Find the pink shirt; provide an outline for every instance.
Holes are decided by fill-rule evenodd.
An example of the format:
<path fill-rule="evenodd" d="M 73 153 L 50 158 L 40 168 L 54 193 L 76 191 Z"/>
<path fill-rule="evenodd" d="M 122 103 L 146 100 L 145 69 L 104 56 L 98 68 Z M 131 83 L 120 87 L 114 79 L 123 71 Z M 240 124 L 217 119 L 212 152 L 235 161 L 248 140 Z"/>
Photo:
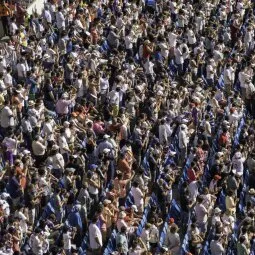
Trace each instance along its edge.
<path fill-rule="evenodd" d="M 68 114 L 69 110 L 68 106 L 73 102 L 70 100 L 61 99 L 57 101 L 56 106 L 56 112 L 59 114 Z"/>

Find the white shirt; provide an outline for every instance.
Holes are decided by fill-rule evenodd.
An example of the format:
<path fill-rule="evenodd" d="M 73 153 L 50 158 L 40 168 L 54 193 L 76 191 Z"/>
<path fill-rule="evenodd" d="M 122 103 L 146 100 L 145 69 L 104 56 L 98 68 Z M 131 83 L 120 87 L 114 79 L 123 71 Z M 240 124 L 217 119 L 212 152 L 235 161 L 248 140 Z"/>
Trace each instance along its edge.
<path fill-rule="evenodd" d="M 7 73 L 4 77 L 4 82 L 6 86 L 12 86 L 13 84 L 13 76 L 12 78 L 11 74 Z"/>
<path fill-rule="evenodd" d="M 118 231 L 120 232 L 122 227 L 125 226 L 128 230 L 129 228 L 127 224 L 124 219 L 118 219 L 116 224 L 117 226 Z"/>
<path fill-rule="evenodd" d="M 196 201 L 196 199 L 199 193 L 198 190 L 198 186 L 197 181 L 194 181 L 190 183 L 188 187 L 189 192 L 190 196 L 190 198 L 192 201 L 192 202 Z"/>
<path fill-rule="evenodd" d="M 170 32 L 168 38 L 169 46 L 171 47 L 175 47 L 176 45 L 177 38 L 178 36 L 174 33 Z"/>
<path fill-rule="evenodd" d="M 46 20 L 48 23 L 52 23 L 52 18 L 51 14 L 49 10 L 45 10 L 44 12 L 44 16 Z"/>
<path fill-rule="evenodd" d="M 143 205 L 144 201 L 143 203 L 143 194 L 141 190 L 139 189 L 141 188 L 132 187 L 131 190 L 131 192 L 134 198 L 135 205 L 138 207 L 142 205 Z"/>
<path fill-rule="evenodd" d="M 40 156 L 44 155 L 46 150 L 46 146 L 44 145 L 43 144 L 41 141 L 33 141 L 32 144 L 32 150 L 34 154 L 34 155 L 39 156 Z"/>
<path fill-rule="evenodd" d="M 186 148 L 188 144 L 189 139 L 188 138 L 185 130 L 180 130 L 179 133 L 178 138 L 179 136 L 179 148 Z"/>
<path fill-rule="evenodd" d="M 53 133 L 53 123 L 50 121 L 46 121 L 48 122 L 44 122 L 42 130 L 42 133 L 44 136 L 51 137 L 53 136 L 54 138 Z"/>
<path fill-rule="evenodd" d="M 119 105 L 120 101 L 120 97 L 119 92 L 118 92 L 114 90 L 113 90 L 108 94 L 109 100 L 110 98 L 110 103 L 113 105 Z"/>
<path fill-rule="evenodd" d="M 235 169 L 237 174 L 241 176 L 242 175 L 243 175 L 244 168 L 243 164 L 245 161 L 245 159 L 240 152 L 236 152 L 233 157 L 232 160 L 233 169 Z"/>
<path fill-rule="evenodd" d="M 150 61 L 146 61 L 145 65 L 144 66 L 146 75 L 147 74 L 154 74 L 154 70 L 153 69 L 154 64 Z"/>
<path fill-rule="evenodd" d="M 102 247 L 102 235 L 100 230 L 97 226 L 96 224 L 91 223 L 89 226 L 89 238 L 90 248 L 93 249 L 97 249 L 101 247 Z M 99 244 L 96 242 L 95 238 L 98 238 Z"/>
<path fill-rule="evenodd" d="M 207 220 L 208 219 L 207 214 L 207 210 L 203 204 L 196 204 L 195 208 L 195 212 L 198 224 L 199 223 L 205 223 Z"/>
<path fill-rule="evenodd" d="M 180 47 L 176 48 L 178 49 L 175 49 L 174 55 L 175 53 L 175 60 L 176 64 L 183 64 L 184 63 L 184 59 L 182 51 Z"/>
<path fill-rule="evenodd" d="M 192 45 L 196 43 L 196 37 L 194 33 L 190 28 L 187 33 L 189 45 L 190 44 Z"/>
<path fill-rule="evenodd" d="M 65 149 L 69 149 L 69 147 L 66 139 L 65 136 L 64 137 L 63 135 L 59 137 L 58 141 L 60 149 L 60 152 L 61 154 L 69 152 Z"/>
<path fill-rule="evenodd" d="M 78 99 L 80 97 L 83 97 L 85 92 L 84 88 L 83 81 L 82 79 L 77 79 L 75 82 L 75 86 L 77 89 L 78 90 L 77 95 Z"/>
<path fill-rule="evenodd" d="M 224 79 L 224 83 L 227 84 L 225 83 L 232 84 L 234 82 L 235 72 L 234 74 L 234 69 L 232 67 L 228 67 L 230 68 L 226 68 L 224 71 L 224 75 L 223 73 Z"/>
<path fill-rule="evenodd" d="M 65 165 L 64 159 L 62 155 L 63 154 L 57 153 L 53 156 L 52 157 L 52 165 L 53 169 L 64 169 L 64 165 Z"/>
<path fill-rule="evenodd" d="M 167 136 L 168 138 L 167 134 L 166 125 L 164 124 L 165 125 L 160 125 L 159 128 L 159 140 L 160 144 L 165 144 L 163 143 L 167 142 Z"/>
<path fill-rule="evenodd" d="M 109 87 L 109 82 L 107 78 L 100 78 L 100 90 L 101 94 L 104 94 L 108 91 Z"/>
<path fill-rule="evenodd" d="M 56 20 L 58 29 L 65 28 L 65 20 L 64 16 L 62 12 L 57 12 L 56 15 Z"/>
<path fill-rule="evenodd" d="M 10 25 L 10 32 L 13 36 L 15 34 L 18 29 L 18 27 L 15 22 L 12 22 Z"/>
<path fill-rule="evenodd" d="M 132 49 L 133 48 L 132 37 L 129 35 L 125 37 L 125 45 L 126 49 Z"/>
<path fill-rule="evenodd" d="M 225 250 L 224 249 L 222 245 L 219 241 L 213 240 L 212 240 L 210 244 L 211 254 L 214 255 L 223 255 Z"/>
<path fill-rule="evenodd" d="M 214 79 L 215 71 L 212 65 L 210 64 L 208 64 L 206 68 L 206 78 L 209 79 Z"/>
<path fill-rule="evenodd" d="M 24 63 L 18 63 L 16 69 L 17 67 L 17 71 L 18 77 L 24 78 L 25 76 L 26 78 L 26 70 L 27 72 L 26 67 Z"/>
<path fill-rule="evenodd" d="M 159 232 L 158 228 L 154 225 L 153 224 L 150 228 L 149 232 L 150 236 L 150 241 L 148 242 L 153 243 L 157 243 L 159 240 Z"/>
<path fill-rule="evenodd" d="M 244 88 L 248 87 L 247 86 L 247 80 L 251 78 L 248 74 L 243 71 L 241 71 L 240 73 L 239 71 L 238 78 L 240 82 L 240 86 Z"/>
<path fill-rule="evenodd" d="M 64 233 L 63 236 L 64 249 L 66 250 L 70 250 L 71 248 L 71 241 L 72 237 L 70 232 L 66 232 L 68 233 Z"/>
<path fill-rule="evenodd" d="M 1 127 L 6 128 L 13 126 L 14 126 L 14 122 L 13 113 L 9 106 L 6 106 L 1 110 L 0 115 L 0 119 Z"/>

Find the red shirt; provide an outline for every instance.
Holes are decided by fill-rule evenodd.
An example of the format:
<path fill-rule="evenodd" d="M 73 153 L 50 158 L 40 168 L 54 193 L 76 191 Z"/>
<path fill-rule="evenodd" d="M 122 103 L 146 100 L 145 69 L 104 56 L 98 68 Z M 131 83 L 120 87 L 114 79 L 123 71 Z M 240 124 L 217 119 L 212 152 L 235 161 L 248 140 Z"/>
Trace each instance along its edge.
<path fill-rule="evenodd" d="M 191 168 L 190 168 L 187 170 L 188 180 L 190 184 L 191 182 L 196 180 L 196 178 L 195 171 Z"/>

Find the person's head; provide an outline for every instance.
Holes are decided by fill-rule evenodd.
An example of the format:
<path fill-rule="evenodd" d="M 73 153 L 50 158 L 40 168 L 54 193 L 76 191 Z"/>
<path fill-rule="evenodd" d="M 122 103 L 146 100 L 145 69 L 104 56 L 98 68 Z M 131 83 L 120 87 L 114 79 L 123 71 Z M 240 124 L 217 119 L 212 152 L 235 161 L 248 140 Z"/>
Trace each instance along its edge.
<path fill-rule="evenodd" d="M 117 178 L 120 180 L 124 179 L 123 178 L 123 173 L 119 171 L 117 173 Z"/>
<path fill-rule="evenodd" d="M 175 233 L 176 233 L 178 229 L 176 225 L 175 224 L 170 227 L 170 232 L 174 234 Z"/>
<path fill-rule="evenodd" d="M 203 202 L 203 197 L 201 195 L 197 197 L 197 201 L 199 204 Z"/>
<path fill-rule="evenodd" d="M 97 223 L 98 219 L 98 216 L 94 216 L 94 218 L 93 216 L 91 221 L 93 224 Z"/>
<path fill-rule="evenodd" d="M 246 239 L 245 236 L 241 235 L 243 236 L 240 236 L 239 241 L 242 245 L 244 243 Z"/>
<path fill-rule="evenodd" d="M 137 188 L 139 185 L 140 184 L 136 181 L 133 182 L 133 187 Z"/>
<path fill-rule="evenodd" d="M 125 234 L 127 230 L 126 226 L 122 226 L 121 229 L 121 231 L 119 231 L 123 234 Z"/>

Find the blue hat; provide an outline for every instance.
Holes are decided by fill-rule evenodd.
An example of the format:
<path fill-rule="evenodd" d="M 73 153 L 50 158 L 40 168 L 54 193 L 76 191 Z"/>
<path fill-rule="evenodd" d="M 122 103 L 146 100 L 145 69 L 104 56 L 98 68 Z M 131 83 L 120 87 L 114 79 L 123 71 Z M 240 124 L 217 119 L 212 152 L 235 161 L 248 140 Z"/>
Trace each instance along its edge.
<path fill-rule="evenodd" d="M 90 170 L 95 170 L 98 166 L 99 165 L 93 164 L 92 164 L 90 168 L 92 169 Z"/>

